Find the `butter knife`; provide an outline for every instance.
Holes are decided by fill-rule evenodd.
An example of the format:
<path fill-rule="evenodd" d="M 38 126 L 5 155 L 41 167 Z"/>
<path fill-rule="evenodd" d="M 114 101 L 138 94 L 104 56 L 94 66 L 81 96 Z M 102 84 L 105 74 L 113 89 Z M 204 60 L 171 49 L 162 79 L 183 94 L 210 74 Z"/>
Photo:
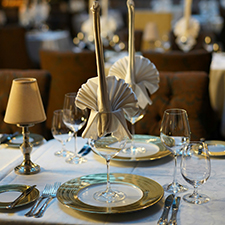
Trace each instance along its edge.
<path fill-rule="evenodd" d="M 177 225 L 177 214 L 179 207 L 180 201 L 180 197 L 175 197 L 174 201 L 173 199 L 172 209 L 172 213 L 169 223 L 169 225 Z"/>
<path fill-rule="evenodd" d="M 157 224 L 160 225 L 166 225 L 168 220 L 168 214 L 171 206 L 173 202 L 174 196 L 174 194 L 171 194 L 166 198 L 163 212 Z"/>
<path fill-rule="evenodd" d="M 35 185 L 32 186 L 23 191 L 19 197 L 17 198 L 7 206 L 6 207 L 7 209 L 11 209 L 15 207 L 19 202 L 32 192 L 32 190 L 37 186 Z"/>

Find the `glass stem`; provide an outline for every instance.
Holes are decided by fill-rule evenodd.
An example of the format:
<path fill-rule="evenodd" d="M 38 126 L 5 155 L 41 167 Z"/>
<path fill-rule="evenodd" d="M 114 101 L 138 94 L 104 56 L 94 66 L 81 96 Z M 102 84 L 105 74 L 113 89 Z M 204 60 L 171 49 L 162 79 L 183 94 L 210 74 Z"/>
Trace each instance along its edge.
<path fill-rule="evenodd" d="M 136 153 L 132 151 L 135 151 L 134 140 L 135 128 L 135 124 L 131 123 L 131 132 L 132 136 L 131 143 L 131 153 Z"/>
<path fill-rule="evenodd" d="M 74 154 L 76 158 L 77 155 L 77 132 L 74 132 L 74 147 L 75 145 Z"/>
<path fill-rule="evenodd" d="M 106 159 L 107 171 L 107 181 L 106 192 L 109 192 L 111 190 L 110 183 L 110 159 Z"/>
<path fill-rule="evenodd" d="M 173 184 L 174 190 L 175 192 L 175 188 L 177 184 L 176 176 L 177 174 L 177 155 L 178 154 L 174 155 L 174 160 L 175 164 L 173 178 Z"/>
<path fill-rule="evenodd" d="M 194 196 L 195 199 L 197 199 L 199 195 L 198 192 L 198 188 L 195 184 L 194 189 L 192 196 Z"/>

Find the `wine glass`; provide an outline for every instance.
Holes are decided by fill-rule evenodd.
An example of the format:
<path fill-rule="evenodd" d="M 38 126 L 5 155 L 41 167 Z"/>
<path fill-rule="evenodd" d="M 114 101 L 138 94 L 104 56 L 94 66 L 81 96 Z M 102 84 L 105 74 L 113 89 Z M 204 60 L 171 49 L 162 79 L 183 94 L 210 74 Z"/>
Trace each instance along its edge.
<path fill-rule="evenodd" d="M 210 199 L 207 195 L 201 194 L 198 193 L 198 187 L 207 181 L 210 175 L 211 167 L 209 154 L 207 145 L 203 142 L 199 141 L 200 142 L 190 142 L 190 143 L 187 148 L 183 151 L 181 162 L 181 173 L 184 179 L 190 184 L 194 187 L 194 189 L 193 194 L 189 193 L 183 196 L 183 199 L 187 202 L 194 204 L 201 204 L 210 201 Z"/>
<path fill-rule="evenodd" d="M 72 138 L 74 134 L 64 123 L 63 120 L 63 110 L 61 109 L 59 110 L 55 110 L 53 113 L 53 117 L 51 131 L 54 138 L 55 139 L 59 141 L 62 145 L 62 149 L 54 153 L 56 156 L 65 157 L 73 153 L 65 149 L 65 143 L 70 141 Z"/>
<path fill-rule="evenodd" d="M 65 94 L 63 110 L 63 120 L 67 127 L 71 129 L 74 133 L 75 146 L 75 150 L 73 155 L 67 159 L 66 160 L 67 163 L 75 164 L 79 164 L 83 163 L 87 161 L 84 157 L 79 156 L 77 152 L 77 133 L 85 124 L 87 120 L 88 116 L 88 110 L 86 109 L 83 110 L 78 108 L 75 104 L 76 93 L 74 91 L 73 93 L 69 93 Z"/>
<path fill-rule="evenodd" d="M 160 137 L 162 142 L 167 149 L 173 153 L 175 162 L 175 166 L 174 170 L 173 181 L 172 183 L 168 185 L 164 185 L 164 190 L 174 193 L 186 191 L 188 189 L 184 186 L 183 186 L 177 182 L 176 178 L 177 168 L 177 155 L 179 155 L 181 150 L 185 149 L 188 144 L 190 140 L 190 131 L 188 118 L 187 113 L 184 109 L 169 109 L 165 111 L 164 112 L 163 119 L 161 124 L 160 133 Z"/>
<path fill-rule="evenodd" d="M 134 156 L 138 153 L 145 153 L 146 149 L 143 147 L 138 147 L 136 146 L 134 141 L 135 129 L 135 125 L 138 121 L 142 119 L 146 113 L 147 107 L 146 107 L 143 109 L 139 107 L 139 109 L 135 116 L 131 117 L 127 116 L 126 112 L 125 114 L 125 118 L 131 123 L 131 130 L 132 138 L 130 143 L 128 144 L 127 142 L 127 148 L 123 150 L 124 153 L 134 155 Z"/>
<path fill-rule="evenodd" d="M 109 174 L 110 168 L 110 160 L 115 156 L 124 148 L 126 144 L 127 138 L 123 138 L 122 140 L 118 140 L 112 133 L 108 133 L 102 137 L 98 137 L 95 141 L 95 139 L 89 139 L 89 143 L 93 151 L 100 156 L 106 160 L 107 170 L 107 179 L 106 188 L 103 190 L 99 190 L 98 192 L 94 193 L 94 199 L 101 202 L 108 203 L 113 203 L 121 201 L 125 199 L 126 197 L 125 193 L 122 192 L 118 190 L 113 190 L 111 189 L 110 180 L 110 172 Z"/>

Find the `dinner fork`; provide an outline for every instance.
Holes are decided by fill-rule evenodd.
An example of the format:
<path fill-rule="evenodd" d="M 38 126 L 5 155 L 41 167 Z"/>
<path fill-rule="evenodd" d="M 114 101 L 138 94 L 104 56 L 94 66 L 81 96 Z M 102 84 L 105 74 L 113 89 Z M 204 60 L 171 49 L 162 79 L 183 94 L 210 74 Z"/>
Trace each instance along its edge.
<path fill-rule="evenodd" d="M 48 184 L 47 183 L 43 191 L 41 196 L 40 196 L 36 202 L 30 210 L 31 211 L 29 211 L 24 215 L 28 217 L 29 217 L 33 216 L 35 211 L 44 198 L 47 198 L 50 194 L 51 188 L 52 190 L 52 185 Z"/>
<path fill-rule="evenodd" d="M 57 191 L 61 184 L 60 182 L 56 182 L 51 189 L 51 193 L 50 194 L 47 198 L 45 202 L 39 210 L 38 212 L 33 215 L 36 218 L 42 217 L 46 209 L 48 204 L 49 204 L 52 199 L 56 197 Z"/>

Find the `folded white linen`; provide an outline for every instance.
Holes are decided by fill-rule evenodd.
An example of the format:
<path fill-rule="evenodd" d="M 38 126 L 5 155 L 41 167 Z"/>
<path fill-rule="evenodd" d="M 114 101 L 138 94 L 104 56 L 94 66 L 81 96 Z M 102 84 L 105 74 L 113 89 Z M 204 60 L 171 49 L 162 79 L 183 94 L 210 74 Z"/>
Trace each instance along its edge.
<path fill-rule="evenodd" d="M 95 47 L 97 67 L 98 77 L 89 79 L 85 85 L 84 83 L 79 90 L 76 98 L 75 103 L 78 107 L 82 109 L 87 108 L 91 109 L 91 111 L 86 128 L 83 133 L 81 137 L 96 139 L 105 135 L 108 133 L 112 133 L 119 141 L 126 137 L 132 138 L 132 137 L 128 129 L 124 114 L 124 110 L 131 116 L 136 114 L 137 106 L 136 108 L 137 101 L 136 97 L 134 93 L 130 87 L 122 80 L 115 77 L 108 77 L 106 78 L 104 70 L 104 62 L 103 47 L 101 42 L 100 31 L 100 7 L 98 2 L 94 2 L 92 9 L 93 13 L 93 19 L 95 39 Z"/>
<path fill-rule="evenodd" d="M 126 84 L 124 80 L 116 78 L 115 76 L 109 76 L 111 77 L 106 77 L 107 89 L 109 96 L 109 103 L 111 107 L 111 111 L 99 111 L 99 105 L 100 101 L 98 93 L 98 77 L 92 78 L 87 81 L 87 83 L 83 84 L 79 90 L 76 98 L 75 103 L 80 109 L 89 108 L 91 111 L 86 128 L 82 134 L 82 138 L 90 138 L 95 139 L 99 136 L 100 137 L 107 133 L 113 132 L 114 136 L 120 140 L 121 138 L 126 136 L 130 138 L 132 137 L 127 127 L 127 124 L 124 115 L 124 110 L 130 117 L 134 116 L 137 112 L 137 106 L 136 108 L 137 101 L 136 97 L 131 88 Z M 100 122 L 101 116 L 107 116 L 106 123 L 103 131 L 102 127 L 102 123 Z"/>
<path fill-rule="evenodd" d="M 109 76 L 116 76 L 120 78 L 125 80 L 126 84 L 127 82 L 133 90 L 137 97 L 138 101 L 138 106 L 143 110 L 148 104 L 152 104 L 149 94 L 153 94 L 159 87 L 158 82 L 159 84 L 159 73 L 154 64 L 148 59 L 143 57 L 144 56 L 139 56 L 135 55 L 134 40 L 134 4 L 133 0 L 127 0 L 128 13 L 129 23 L 129 38 L 128 47 L 129 55 L 119 60 L 113 64 L 109 71 Z"/>

